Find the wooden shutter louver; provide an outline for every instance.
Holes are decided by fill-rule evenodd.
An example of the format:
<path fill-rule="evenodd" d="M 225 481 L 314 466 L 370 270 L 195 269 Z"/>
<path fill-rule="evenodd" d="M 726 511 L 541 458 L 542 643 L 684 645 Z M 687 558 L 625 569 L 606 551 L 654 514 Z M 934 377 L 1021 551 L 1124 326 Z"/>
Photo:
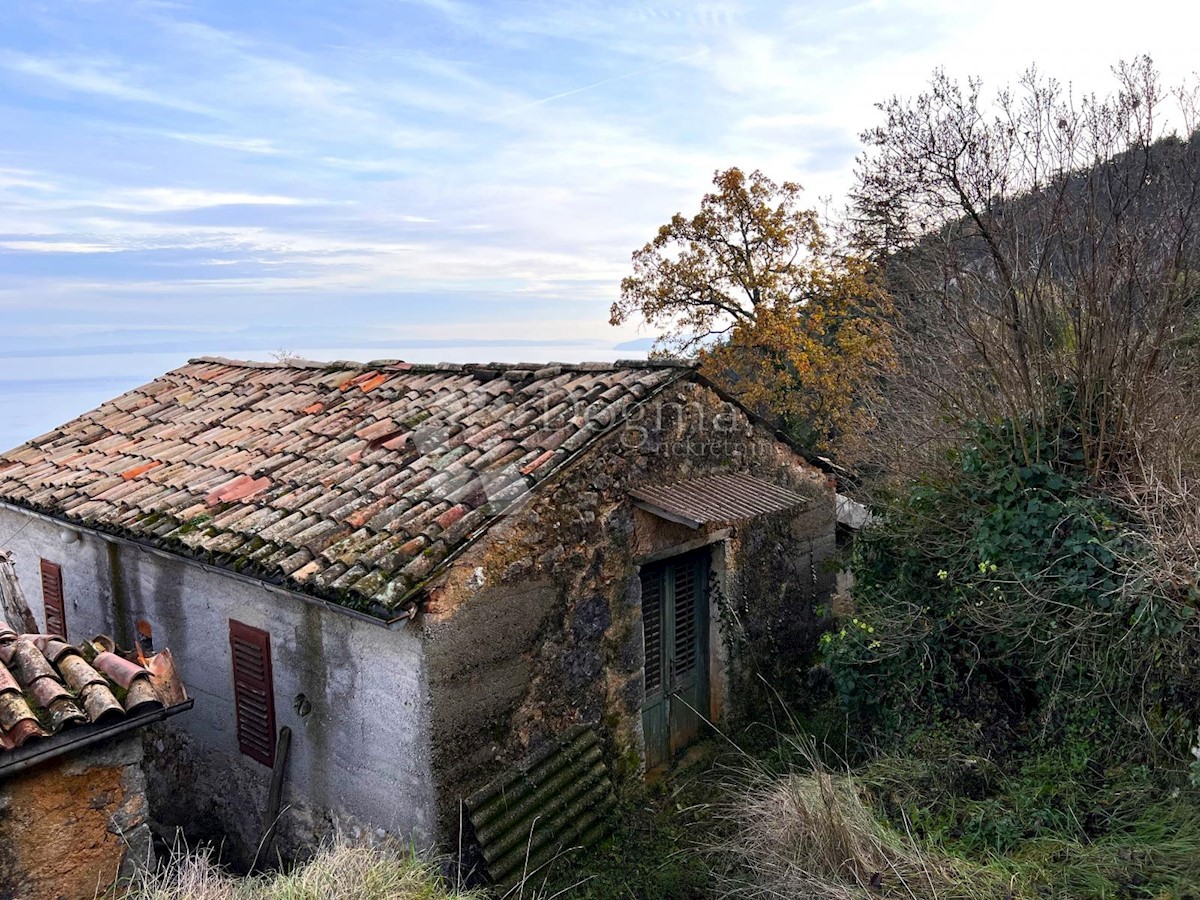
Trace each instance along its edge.
<path fill-rule="evenodd" d="M 675 672 L 680 675 L 691 672 L 695 668 L 697 661 L 696 606 L 696 563 L 693 558 L 679 563 L 675 566 L 675 620 L 674 624 Z"/>
<path fill-rule="evenodd" d="M 65 605 L 63 594 L 61 567 L 57 564 L 41 558 L 40 567 L 43 594 L 45 627 L 48 634 L 66 637 Z"/>
<path fill-rule="evenodd" d="M 644 637 L 645 670 L 645 690 L 648 695 L 658 693 L 662 688 L 662 657 L 663 653 L 662 618 L 662 570 L 658 566 L 643 572 L 641 578 L 642 598 L 641 602 Z"/>
<path fill-rule="evenodd" d="M 230 619 L 230 636 L 238 744 L 242 753 L 267 766 L 274 765 L 276 735 L 272 671 L 269 633 Z"/>

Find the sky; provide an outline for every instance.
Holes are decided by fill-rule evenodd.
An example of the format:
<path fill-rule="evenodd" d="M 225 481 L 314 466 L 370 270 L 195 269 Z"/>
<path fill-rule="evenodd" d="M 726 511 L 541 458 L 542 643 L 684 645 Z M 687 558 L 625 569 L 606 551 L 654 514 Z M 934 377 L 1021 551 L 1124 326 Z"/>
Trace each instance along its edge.
<path fill-rule="evenodd" d="M 1200 10 L 1178 2 L 1071 3 L 878 0 L 871 2 L 483 2 L 432 0 L 2 0 L 0 18 L 0 445 L 14 446 L 196 355 L 265 359 L 277 348 L 319 359 L 568 361 L 638 356 L 652 335 L 634 325 L 614 330 L 607 318 L 633 251 L 676 211 L 693 212 L 717 169 L 735 165 L 804 184 L 811 205 L 835 212 L 852 181 L 859 132 L 876 122 L 875 102 L 920 90 L 936 66 L 998 86 L 1034 64 L 1080 91 L 1108 91 L 1112 63 L 1150 52 L 1169 83 L 1188 75 Z"/>

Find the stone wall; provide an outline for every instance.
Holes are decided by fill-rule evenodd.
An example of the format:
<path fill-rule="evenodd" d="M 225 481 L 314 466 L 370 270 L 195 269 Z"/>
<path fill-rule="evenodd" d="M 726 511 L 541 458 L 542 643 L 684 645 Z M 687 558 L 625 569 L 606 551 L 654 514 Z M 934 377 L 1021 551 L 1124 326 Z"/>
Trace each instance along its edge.
<path fill-rule="evenodd" d="M 457 827 L 456 803 L 546 737 L 580 721 L 601 723 L 619 781 L 638 783 L 642 757 L 641 711 L 644 695 L 639 563 L 706 544 L 714 550 L 711 621 L 712 717 L 719 719 L 738 698 L 728 696 L 728 654 L 747 637 L 731 634 L 719 604 L 732 603 L 751 621 L 775 617 L 794 622 L 810 622 L 812 602 L 830 588 L 831 578 L 821 571 L 822 561 L 834 552 L 834 492 L 831 480 L 705 387 L 688 381 L 647 404 L 517 509 L 481 543 L 463 555 L 433 590 L 424 620 L 431 696 L 433 757 L 445 838 Z M 797 489 L 811 500 L 799 513 L 695 530 L 660 519 L 632 506 L 627 492 L 640 483 L 663 483 L 733 470 Z M 772 632 L 814 639 L 804 628 Z"/>
<path fill-rule="evenodd" d="M 742 717 L 755 718 L 770 714 L 768 707 L 778 705 L 778 696 L 796 696 L 803 690 L 836 588 L 836 572 L 829 562 L 837 553 L 834 531 L 826 509 L 811 507 L 792 517 L 776 515 L 763 518 L 756 528 L 744 530 L 733 545 L 737 586 L 725 599 L 722 614 L 739 623 L 735 640 L 731 640 L 733 693 L 743 699 L 736 712 Z"/>
<path fill-rule="evenodd" d="M 124 878 L 153 863 L 140 738 L 137 734 L 113 738 L 0 780 L 0 898 L 15 900 L 90 900 L 103 895 L 119 876 Z"/>
<path fill-rule="evenodd" d="M 377 829 L 422 846 L 432 840 L 434 799 L 430 772 L 427 696 L 420 633 L 411 627 L 393 630 L 192 564 L 105 539 L 14 511 L 0 508 L 0 528 L 36 617 L 43 618 L 38 561 L 42 557 L 61 564 L 69 637 L 74 642 L 102 633 L 115 634 L 124 646 L 132 645 L 138 621 L 148 625 L 155 648 L 170 647 L 181 677 L 195 703 L 193 709 L 155 728 L 147 745 L 152 813 L 165 826 L 183 826 L 191 837 L 220 839 L 225 856 L 237 865 L 250 863 L 263 833 L 271 769 L 240 753 L 237 743 L 229 638 L 230 618 L 269 632 L 273 662 L 276 727 L 289 726 L 293 733 L 277 848 L 289 856 L 300 855 L 334 830 Z"/>

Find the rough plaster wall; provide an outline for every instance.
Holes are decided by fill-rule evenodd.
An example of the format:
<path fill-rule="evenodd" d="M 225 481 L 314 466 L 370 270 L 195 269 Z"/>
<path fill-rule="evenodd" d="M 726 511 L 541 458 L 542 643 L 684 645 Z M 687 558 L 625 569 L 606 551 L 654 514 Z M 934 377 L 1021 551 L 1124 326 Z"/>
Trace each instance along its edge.
<path fill-rule="evenodd" d="M 61 564 L 70 640 L 119 631 L 112 609 L 114 592 L 123 596 L 129 622 L 145 619 L 152 627 L 155 647 L 170 647 L 195 707 L 160 727 L 148 741 L 153 815 L 169 825 L 186 825 L 197 833 L 227 836 L 225 845 L 234 861 L 248 863 L 263 832 L 270 770 L 240 753 L 237 747 L 228 630 L 231 618 L 271 633 L 277 727 L 290 726 L 293 734 L 278 848 L 290 856 L 337 828 L 350 832 L 379 829 L 424 844 L 432 836 L 434 796 L 430 771 L 427 692 L 420 635 L 414 627 L 394 631 L 175 560 L 127 546 L 119 547 L 120 591 L 110 586 L 108 544 L 86 533 L 75 544 L 61 542 L 62 528 L 11 510 L 0 510 L 0 543 L 13 551 L 18 573 L 36 616 L 43 622 L 38 562 L 40 556 Z"/>
<path fill-rule="evenodd" d="M 793 517 L 778 515 L 765 517 L 752 529 L 741 529 L 731 548 L 734 561 L 730 569 L 737 574 L 726 599 L 726 614 L 739 623 L 737 639 L 730 645 L 733 658 L 731 692 L 746 699 L 737 713 L 753 717 L 767 712 L 758 705 L 777 703 L 775 695 L 794 696 L 803 689 L 828 607 L 836 590 L 836 574 L 827 563 L 837 552 L 833 534 L 834 523 L 823 508 L 811 507 Z M 764 681 L 772 691 L 762 691 Z"/>
<path fill-rule="evenodd" d="M 104 893 L 116 879 L 153 863 L 147 816 L 146 782 L 141 770 L 142 752 L 139 736 L 132 735 L 94 746 L 48 762 L 0 781 L 0 898 L 19 900 L 90 900 Z"/>
<path fill-rule="evenodd" d="M 628 426 L 611 435 L 461 558 L 434 590 L 424 619 L 432 706 L 433 757 L 444 835 L 456 824 L 456 803 L 544 738 L 576 722 L 601 722 L 620 778 L 640 772 L 642 740 L 640 712 L 644 697 L 639 559 L 713 540 L 717 526 L 698 532 L 634 509 L 627 491 L 640 483 L 664 483 L 717 472 L 741 471 L 797 489 L 812 499 L 799 515 L 738 524 L 733 535 L 713 546 L 720 587 L 712 601 L 731 596 L 746 609 L 778 611 L 780 596 L 769 575 L 809 570 L 808 546 L 816 563 L 833 551 L 834 495 L 832 482 L 707 389 L 689 382 L 652 404 Z M 718 717 L 726 700 L 726 652 L 719 611 L 714 607 L 710 658 L 714 661 L 713 714 Z M 782 599 L 809 604 L 812 593 L 790 591 Z"/>

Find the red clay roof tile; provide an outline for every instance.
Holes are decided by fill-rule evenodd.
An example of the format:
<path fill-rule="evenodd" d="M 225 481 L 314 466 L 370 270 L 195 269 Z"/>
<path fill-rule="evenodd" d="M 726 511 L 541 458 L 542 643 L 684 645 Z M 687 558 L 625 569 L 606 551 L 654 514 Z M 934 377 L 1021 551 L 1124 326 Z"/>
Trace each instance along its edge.
<path fill-rule="evenodd" d="M 72 695 L 55 677 L 45 677 L 35 681 L 29 689 L 29 693 L 39 708 L 48 708 L 53 701 L 64 698 L 70 699 Z"/>
<path fill-rule="evenodd" d="M 344 392 L 353 387 L 358 386 L 374 378 L 379 373 L 369 370 L 368 371 L 359 373 L 339 384 L 339 390 Z"/>
<path fill-rule="evenodd" d="M 140 464 L 121 473 L 121 477 L 126 480 L 132 479 L 162 465 L 162 460 L 157 459 Z"/>
<path fill-rule="evenodd" d="M 266 491 L 271 484 L 271 479 L 264 477 L 255 479 L 247 475 L 242 475 L 220 488 L 209 493 L 205 499 L 205 503 L 210 506 L 247 499 Z"/>
<path fill-rule="evenodd" d="M 364 381 L 358 385 L 364 393 L 368 392 L 378 387 L 388 380 L 390 376 L 384 373 L 380 373 Z"/>
<path fill-rule="evenodd" d="M 391 498 L 383 497 L 357 509 L 346 517 L 346 522 L 354 528 L 359 528 L 363 526 L 391 503 Z"/>
<path fill-rule="evenodd" d="M 425 366 L 389 362 L 282 365 L 198 359 L 0 457 L 0 497 L 72 520 L 91 520 L 151 541 L 183 541 L 221 565 L 255 538 L 263 541 L 249 558 L 263 574 L 318 595 L 337 584 L 333 599 L 376 611 L 407 596 L 434 567 L 491 516 L 498 492 L 509 498 L 541 483 L 567 456 L 601 432 L 569 420 L 586 412 L 579 404 L 590 400 L 592 421 L 617 421 L 612 413 L 686 375 L 684 368 L 654 364 Z"/>
<path fill-rule="evenodd" d="M 3 751 L 11 751 L 34 739 L 56 740 L 58 734 L 76 725 L 122 720 L 126 715 L 185 701 L 187 696 L 166 650 L 150 659 L 146 668 L 88 642 L 76 648 L 51 635 L 17 635 L 0 622 L 0 656 L 17 668 L 0 667 L 0 767 L 4 762 Z M 97 666 L 114 674 L 113 681 L 86 661 L 85 654 L 94 655 Z M 115 693 L 118 689 L 127 697 L 124 710 Z"/>
<path fill-rule="evenodd" d="M 296 570 L 290 575 L 293 581 L 303 584 L 323 570 L 327 563 L 323 558 L 317 558 Z"/>
<path fill-rule="evenodd" d="M 24 699 L 18 695 L 0 695 L 0 730 L 5 749 L 19 748 L 32 738 L 41 738 L 49 736 L 39 724 L 32 710 Z"/>
<path fill-rule="evenodd" d="M 444 529 L 455 523 L 468 511 L 468 507 L 461 504 L 457 504 L 440 515 L 435 519 L 435 523 Z"/>
<path fill-rule="evenodd" d="M 528 475 L 535 471 L 554 456 L 554 450 L 546 450 L 520 469 L 521 474 Z"/>
<path fill-rule="evenodd" d="M 127 689 L 135 678 L 149 676 L 145 668 L 110 652 L 104 652 L 97 655 L 93 662 L 94 668 L 108 677 L 122 687 Z"/>

